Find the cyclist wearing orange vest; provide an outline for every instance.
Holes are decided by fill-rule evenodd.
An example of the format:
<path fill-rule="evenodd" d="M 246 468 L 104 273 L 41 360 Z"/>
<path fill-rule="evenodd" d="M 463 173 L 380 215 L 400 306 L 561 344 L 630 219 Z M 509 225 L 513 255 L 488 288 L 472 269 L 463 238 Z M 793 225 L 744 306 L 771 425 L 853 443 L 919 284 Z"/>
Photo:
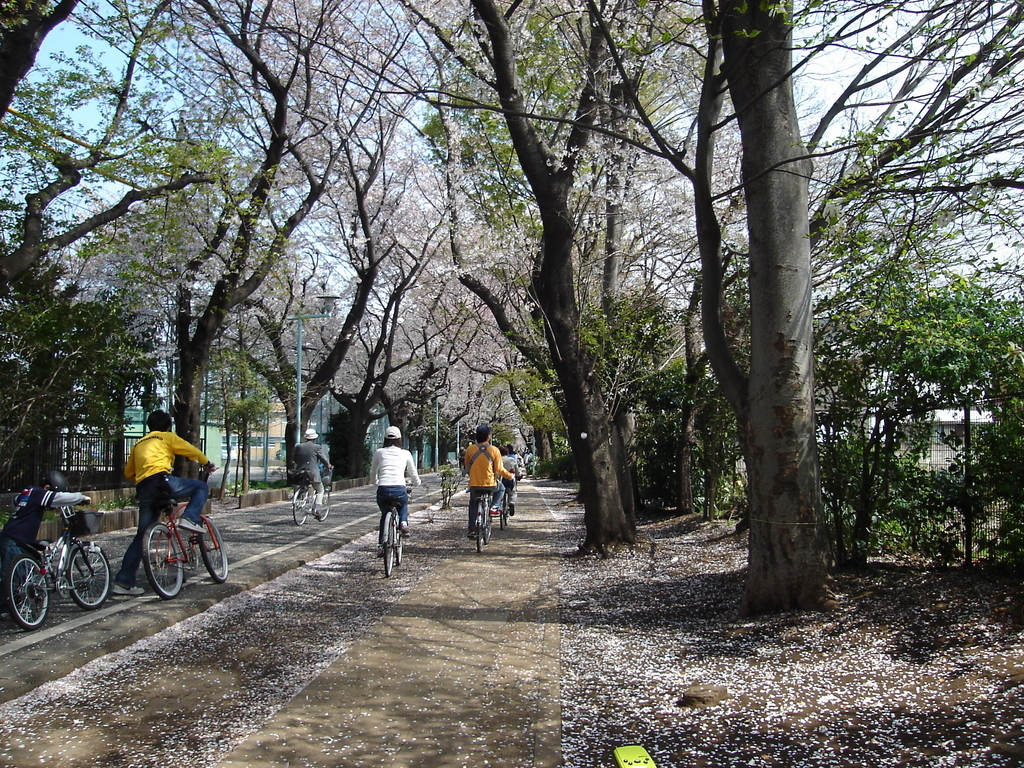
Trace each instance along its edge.
<path fill-rule="evenodd" d="M 479 425 L 476 430 L 476 441 L 468 446 L 464 455 L 464 465 L 469 476 L 470 500 L 468 520 L 469 524 L 468 537 L 473 538 L 476 534 L 474 503 L 478 494 L 484 492 L 495 494 L 492 500 L 492 508 L 500 503 L 504 485 L 498 482 L 497 477 L 511 479 L 515 476 L 506 470 L 503 465 L 500 450 L 490 443 L 491 429 L 488 425 Z"/>

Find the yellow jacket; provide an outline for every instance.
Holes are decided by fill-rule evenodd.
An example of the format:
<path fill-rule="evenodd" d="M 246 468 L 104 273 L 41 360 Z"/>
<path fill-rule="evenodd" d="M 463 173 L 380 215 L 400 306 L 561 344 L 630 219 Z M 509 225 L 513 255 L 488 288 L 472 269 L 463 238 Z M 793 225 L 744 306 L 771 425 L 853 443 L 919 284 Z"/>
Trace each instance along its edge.
<path fill-rule="evenodd" d="M 161 472 L 171 472 L 175 455 L 181 455 L 197 461 L 203 465 L 210 464 L 209 459 L 198 449 L 190 443 L 170 432 L 153 431 L 138 441 L 132 449 L 124 470 L 125 477 L 138 484 L 148 477 Z"/>
<path fill-rule="evenodd" d="M 468 470 L 470 487 L 494 487 L 497 483 L 496 476 L 511 479 L 515 476 L 504 468 L 500 451 L 497 447 L 489 443 L 480 444 L 485 450 L 485 454 L 473 461 L 478 452 L 478 444 L 474 442 L 469 444 L 464 455 L 464 463 Z"/>

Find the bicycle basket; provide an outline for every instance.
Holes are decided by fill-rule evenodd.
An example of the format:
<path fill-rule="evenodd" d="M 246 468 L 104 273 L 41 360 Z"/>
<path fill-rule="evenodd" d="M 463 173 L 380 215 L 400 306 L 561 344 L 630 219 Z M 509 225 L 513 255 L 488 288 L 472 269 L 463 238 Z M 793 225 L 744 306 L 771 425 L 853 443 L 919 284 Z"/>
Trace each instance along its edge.
<path fill-rule="evenodd" d="M 102 512 L 90 509 L 76 509 L 73 516 L 69 521 L 72 535 L 79 537 L 100 532 L 101 524 Z"/>
<path fill-rule="evenodd" d="M 287 470 L 287 483 L 291 485 L 310 484 L 313 480 L 313 476 L 307 469 L 300 470 Z"/>

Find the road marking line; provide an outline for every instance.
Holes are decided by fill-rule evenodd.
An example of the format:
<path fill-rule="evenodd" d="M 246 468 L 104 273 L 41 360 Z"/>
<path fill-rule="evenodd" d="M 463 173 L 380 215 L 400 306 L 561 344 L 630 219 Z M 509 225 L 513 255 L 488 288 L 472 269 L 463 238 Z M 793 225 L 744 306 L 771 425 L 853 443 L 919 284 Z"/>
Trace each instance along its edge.
<path fill-rule="evenodd" d="M 47 629 L 38 630 L 0 646 L 0 658 L 17 651 L 95 622 L 143 603 L 147 603 L 162 600 L 157 594 L 143 596 L 115 605 L 95 610 Z M 311 535 L 292 543 L 248 557 L 236 563 L 229 563 L 229 568 L 239 568 L 248 564 L 310 542 L 329 534 L 333 534 L 375 518 L 377 515 L 371 514 Z M 189 582 L 200 578 L 196 576 L 188 576 L 183 586 Z"/>

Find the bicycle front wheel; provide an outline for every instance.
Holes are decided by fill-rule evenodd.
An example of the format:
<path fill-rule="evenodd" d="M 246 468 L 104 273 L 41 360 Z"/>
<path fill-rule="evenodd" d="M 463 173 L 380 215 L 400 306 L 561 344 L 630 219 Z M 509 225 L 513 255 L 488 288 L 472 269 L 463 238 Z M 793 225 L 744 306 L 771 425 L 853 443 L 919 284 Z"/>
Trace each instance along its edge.
<path fill-rule="evenodd" d="M 491 537 L 492 529 L 491 518 L 488 510 L 484 516 L 483 535 L 483 544 L 489 544 Z"/>
<path fill-rule="evenodd" d="M 183 566 L 185 557 L 177 538 L 164 523 L 155 523 L 148 528 L 144 537 L 144 556 L 143 560 L 148 580 L 156 593 L 163 599 L 171 599 L 179 593 L 184 582 Z"/>
<path fill-rule="evenodd" d="M 404 539 L 396 524 L 395 531 L 395 565 L 401 565 L 403 555 Z M 395 516 L 397 519 L 397 512 Z"/>
<path fill-rule="evenodd" d="M 303 525 L 308 517 L 310 505 L 310 488 L 307 486 L 300 486 L 294 489 L 292 500 L 294 521 L 297 526 Z"/>
<path fill-rule="evenodd" d="M 318 507 L 317 514 L 317 519 L 321 521 L 326 520 L 330 511 L 330 499 L 331 495 L 330 490 L 325 490 L 324 502 L 322 506 Z"/>
<path fill-rule="evenodd" d="M 48 611 L 49 595 L 45 575 L 36 559 L 24 554 L 11 560 L 4 575 L 4 594 L 11 617 L 25 630 L 33 630 L 39 627 L 45 619 Z"/>
<path fill-rule="evenodd" d="M 205 566 L 211 577 L 216 583 L 222 583 L 226 581 L 228 574 L 228 558 L 223 540 L 218 529 L 212 520 L 204 516 L 203 522 L 207 530 L 205 534 L 199 538 L 199 547 L 201 556 Z"/>
<path fill-rule="evenodd" d="M 390 512 L 388 516 L 385 529 L 384 556 L 384 571 L 386 579 L 392 574 L 395 563 L 395 543 L 396 527 L 394 524 L 394 512 Z"/>
<path fill-rule="evenodd" d="M 81 608 L 87 610 L 99 608 L 109 596 L 111 584 L 111 575 L 109 562 L 104 552 L 96 545 L 85 546 L 80 542 L 76 542 L 67 568 L 67 578 L 72 599 Z"/>

